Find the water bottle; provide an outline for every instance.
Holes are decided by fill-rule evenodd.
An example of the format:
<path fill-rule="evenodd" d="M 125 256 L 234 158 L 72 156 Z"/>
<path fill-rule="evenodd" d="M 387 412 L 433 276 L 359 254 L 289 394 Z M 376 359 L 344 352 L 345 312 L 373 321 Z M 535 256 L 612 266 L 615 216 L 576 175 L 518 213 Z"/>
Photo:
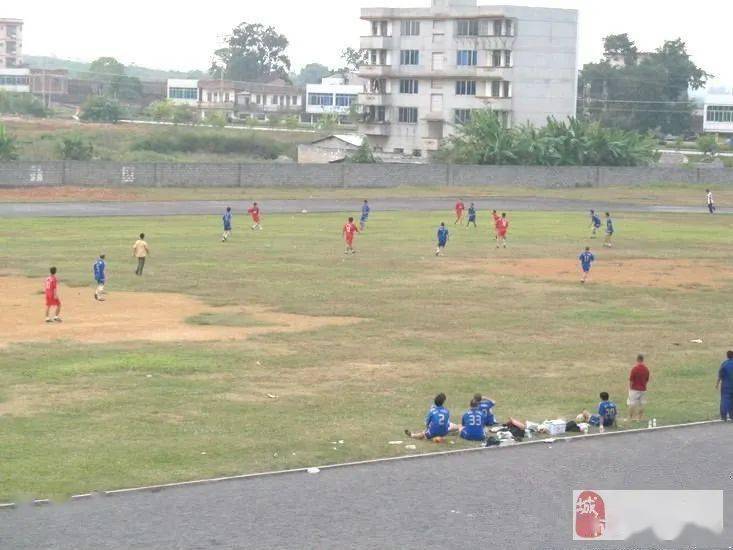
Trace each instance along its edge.
<path fill-rule="evenodd" d="M 529 440 L 533 439 L 532 438 L 532 435 L 531 430 L 527 428 L 526 430 L 525 428 L 525 438 Z"/>
<path fill-rule="evenodd" d="M 653 421 L 650 419 L 648 423 L 648 428 L 651 429 L 652 429 L 653 425 Z"/>
<path fill-rule="evenodd" d="M 605 428 L 602 422 L 601 423 L 599 426 L 599 433 L 603 434 L 604 432 L 605 434 Z"/>
<path fill-rule="evenodd" d="M 655 417 L 652 422 L 652 426 L 653 428 L 657 428 L 657 420 Z"/>

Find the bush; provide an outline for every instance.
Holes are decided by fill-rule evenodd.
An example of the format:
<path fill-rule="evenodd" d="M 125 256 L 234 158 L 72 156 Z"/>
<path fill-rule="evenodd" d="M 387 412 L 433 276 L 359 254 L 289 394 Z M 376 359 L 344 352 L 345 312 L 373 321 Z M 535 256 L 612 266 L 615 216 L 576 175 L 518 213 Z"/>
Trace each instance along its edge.
<path fill-rule="evenodd" d="M 151 103 L 146 110 L 146 114 L 156 121 L 170 121 L 173 117 L 175 106 L 171 101 L 166 100 L 162 100 Z"/>
<path fill-rule="evenodd" d="M 82 106 L 80 118 L 85 121 L 116 123 L 122 118 L 123 110 L 118 101 L 104 96 L 91 96 Z"/>
<path fill-rule="evenodd" d="M 227 125 L 227 120 L 225 116 L 221 113 L 215 112 L 217 113 L 211 113 L 207 114 L 205 121 L 206 123 L 215 127 L 222 128 Z"/>
<path fill-rule="evenodd" d="M 5 161 L 18 160 L 18 151 L 16 138 L 8 134 L 4 125 L 0 124 L 0 160 Z"/>
<path fill-rule="evenodd" d="M 197 114 L 196 110 L 191 108 L 184 105 L 178 105 L 174 106 L 172 116 L 172 121 L 177 124 L 189 124 L 197 122 Z"/>
<path fill-rule="evenodd" d="M 348 157 L 348 161 L 354 163 L 364 164 L 377 163 L 378 161 L 375 157 L 373 153 L 372 149 L 365 138 L 364 140 L 357 150 L 351 155 Z"/>
<path fill-rule="evenodd" d="M 176 130 L 152 134 L 136 141 L 133 145 L 133 149 L 139 151 L 150 151 L 167 154 L 174 153 L 195 153 L 236 154 L 265 159 L 275 159 L 285 152 L 285 146 L 279 142 L 252 134 L 243 132 L 239 135 L 209 131 L 185 131 Z"/>
<path fill-rule="evenodd" d="M 85 161 L 93 159 L 94 147 L 87 141 L 80 136 L 75 135 L 62 138 L 62 140 L 58 148 L 60 157 L 64 160 L 70 160 Z"/>
<path fill-rule="evenodd" d="M 44 118 L 49 115 L 49 111 L 44 107 L 43 103 L 30 93 L 15 93 L 0 91 L 0 113 L 20 115 L 27 115 L 35 117 Z"/>
<path fill-rule="evenodd" d="M 696 143 L 698 150 L 704 154 L 705 156 L 710 158 L 716 156 L 720 149 L 716 136 L 712 134 L 704 134 L 699 136 Z"/>
<path fill-rule="evenodd" d="M 300 120 L 298 116 L 296 115 L 291 115 L 286 118 L 284 123 L 286 128 L 291 129 L 296 129 L 298 128 L 300 124 Z"/>

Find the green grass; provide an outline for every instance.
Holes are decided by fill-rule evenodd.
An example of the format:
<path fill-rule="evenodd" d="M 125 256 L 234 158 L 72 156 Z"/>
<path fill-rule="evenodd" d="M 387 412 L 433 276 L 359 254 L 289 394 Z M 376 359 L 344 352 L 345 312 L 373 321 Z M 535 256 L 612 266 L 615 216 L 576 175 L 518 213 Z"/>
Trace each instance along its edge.
<path fill-rule="evenodd" d="M 233 242 L 219 243 L 219 217 L 123 218 L 0 220 L 0 266 L 15 273 L 41 278 L 51 263 L 59 267 L 62 286 L 90 286 L 90 267 L 98 251 L 106 251 L 111 277 L 108 290 L 183 292 L 218 306 L 260 306 L 298 314 L 351 316 L 363 319 L 359 324 L 286 334 L 268 334 L 237 342 L 210 343 L 81 345 L 73 342 L 15 345 L 0 351 L 0 500 L 66 496 L 77 492 L 396 455 L 409 452 L 386 443 L 401 438 L 404 427 L 418 428 L 434 394 L 445 391 L 453 416 L 459 418 L 475 390 L 492 396 L 498 402 L 497 415 L 539 420 L 573 415 L 596 404 L 599 391 L 608 390 L 623 410 L 626 376 L 637 352 L 646 352 L 652 372 L 649 412 L 663 424 L 716 417 L 715 374 L 733 329 L 729 298 L 733 285 L 693 290 L 611 286 L 597 279 L 589 286 L 486 273 L 481 267 L 486 258 L 498 264 L 520 258 L 576 258 L 585 242 L 587 221 L 584 213 L 519 213 L 512 215 L 511 249 L 496 252 L 486 229 L 453 228 L 446 258 L 432 256 L 435 227 L 448 213 L 376 213 L 366 233 L 357 237 L 358 255 L 344 257 L 339 231 L 346 214 L 266 216 L 264 232 L 243 231 L 241 217 L 236 221 Z M 599 262 L 645 258 L 699 260 L 730 270 L 732 217 L 657 215 L 617 215 L 618 249 L 597 252 Z M 138 232 L 146 231 L 152 252 L 143 281 L 132 275 L 131 243 Z M 188 320 L 193 323 L 256 326 L 257 322 L 219 312 Z M 424 442 L 419 451 L 444 449 Z M 703 336 L 703 346 L 688 341 Z M 65 311 L 69 323 L 75 312 Z"/>

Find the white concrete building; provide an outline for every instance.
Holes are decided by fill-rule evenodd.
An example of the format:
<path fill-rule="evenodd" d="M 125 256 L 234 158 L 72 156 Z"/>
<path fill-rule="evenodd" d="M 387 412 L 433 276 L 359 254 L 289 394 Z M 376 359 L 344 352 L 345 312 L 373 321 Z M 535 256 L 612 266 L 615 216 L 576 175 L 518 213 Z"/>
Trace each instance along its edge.
<path fill-rule="evenodd" d="M 23 65 L 22 50 L 22 37 L 23 21 L 19 19 L 14 19 L 0 18 L 0 69 L 7 68 L 21 67 Z"/>
<path fill-rule="evenodd" d="M 705 133 L 733 134 L 733 94 L 729 95 L 710 95 L 706 97 L 704 110 L 703 129 Z"/>
<path fill-rule="evenodd" d="M 31 70 L 27 68 L 0 68 L 0 91 L 19 93 L 31 93 Z"/>
<path fill-rule="evenodd" d="M 359 95 L 365 91 L 364 80 L 355 75 L 343 74 L 335 74 L 322 79 L 321 84 L 307 84 L 306 89 L 306 101 L 304 121 L 313 123 L 318 121 L 323 115 L 336 115 L 345 123 L 353 105 L 357 104 Z"/>
<path fill-rule="evenodd" d="M 368 80 L 368 91 L 359 97 L 359 104 L 364 106 L 364 121 L 358 128 L 378 151 L 424 157 L 439 148 L 441 141 L 455 132 L 456 126 L 468 120 L 473 110 L 489 108 L 498 112 L 507 125 L 527 123 L 543 125 L 549 115 L 562 120 L 576 114 L 578 13 L 574 10 L 509 6 L 477 6 L 477 0 L 432 0 L 431 8 L 362 8 L 361 18 L 369 23 L 370 34 L 361 38 L 361 48 L 368 50 L 369 62 L 359 68 L 359 75 Z"/>
<path fill-rule="evenodd" d="M 199 101 L 199 81 L 195 79 L 168 79 L 167 84 L 167 99 L 174 103 L 193 106 L 197 106 Z"/>

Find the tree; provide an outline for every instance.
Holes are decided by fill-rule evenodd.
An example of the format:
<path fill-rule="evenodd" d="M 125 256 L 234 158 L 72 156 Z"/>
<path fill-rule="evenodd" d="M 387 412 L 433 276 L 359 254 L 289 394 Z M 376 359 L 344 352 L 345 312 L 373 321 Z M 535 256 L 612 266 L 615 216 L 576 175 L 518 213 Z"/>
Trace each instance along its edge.
<path fill-rule="evenodd" d="M 93 145 L 78 135 L 73 135 L 71 136 L 63 137 L 58 147 L 60 157 L 64 160 L 87 161 L 92 159 L 94 150 Z"/>
<path fill-rule="evenodd" d="M 317 128 L 323 132 L 328 133 L 333 132 L 338 125 L 339 119 L 338 115 L 331 113 L 327 113 L 320 116 L 317 124 Z"/>
<path fill-rule="evenodd" d="M 357 49 L 350 47 L 348 47 L 341 51 L 341 57 L 344 62 L 344 66 L 343 71 L 353 72 L 357 70 L 359 66 L 367 63 L 369 58 L 369 52 L 365 49 Z"/>
<path fill-rule="evenodd" d="M 198 121 L 195 110 L 185 105 L 176 105 L 173 109 L 172 117 L 172 121 L 176 124 L 194 124 Z"/>
<path fill-rule="evenodd" d="M 629 66 L 637 63 L 639 54 L 638 49 L 634 41 L 632 41 L 627 33 L 622 34 L 605 36 L 604 43 L 604 57 L 607 61 L 611 61 L 620 57 L 624 60 L 625 65 Z"/>
<path fill-rule="evenodd" d="M 121 75 L 117 75 L 110 78 L 108 93 L 113 97 L 122 101 L 134 102 L 140 100 L 142 96 L 142 83 L 138 78 Z"/>
<path fill-rule="evenodd" d="M 87 99 L 82 106 L 80 118 L 85 121 L 98 122 L 104 122 L 115 123 L 119 121 L 123 114 L 123 110 L 118 101 L 104 96 L 94 96 Z"/>
<path fill-rule="evenodd" d="M 224 114 L 218 112 L 214 112 L 207 115 L 205 120 L 208 124 L 216 127 L 221 128 L 225 127 L 227 123 L 227 119 Z"/>
<path fill-rule="evenodd" d="M 0 160 L 5 161 L 18 160 L 18 150 L 16 138 L 7 133 L 5 126 L 0 123 Z"/>
<path fill-rule="evenodd" d="M 323 78 L 333 73 L 329 68 L 324 65 L 317 63 L 310 63 L 301 69 L 301 70 L 293 79 L 293 83 L 298 86 L 304 86 L 308 84 L 320 84 L 322 79 Z"/>
<path fill-rule="evenodd" d="M 160 100 L 150 104 L 146 110 L 147 114 L 155 121 L 168 121 L 172 120 L 175 107 L 175 104 L 168 100 Z"/>
<path fill-rule="evenodd" d="M 371 147 L 366 138 L 362 143 L 355 152 L 348 157 L 348 161 L 353 163 L 366 164 L 377 163 L 378 161 L 374 155 Z"/>
<path fill-rule="evenodd" d="M 718 153 L 720 148 L 717 139 L 715 135 L 711 134 L 704 134 L 699 136 L 696 143 L 698 150 L 703 153 L 706 158 L 706 160 L 714 158 Z"/>
<path fill-rule="evenodd" d="M 100 57 L 91 63 L 89 69 L 93 76 L 108 75 L 125 75 L 125 66 L 113 57 Z"/>
<path fill-rule="evenodd" d="M 232 30 L 232 34 L 227 39 L 227 47 L 217 50 L 210 71 L 212 76 L 241 81 L 266 81 L 275 78 L 282 78 L 289 81 L 288 73 L 292 64 L 285 52 L 289 44 L 288 39 L 283 35 L 278 33 L 274 27 L 243 22 Z"/>

